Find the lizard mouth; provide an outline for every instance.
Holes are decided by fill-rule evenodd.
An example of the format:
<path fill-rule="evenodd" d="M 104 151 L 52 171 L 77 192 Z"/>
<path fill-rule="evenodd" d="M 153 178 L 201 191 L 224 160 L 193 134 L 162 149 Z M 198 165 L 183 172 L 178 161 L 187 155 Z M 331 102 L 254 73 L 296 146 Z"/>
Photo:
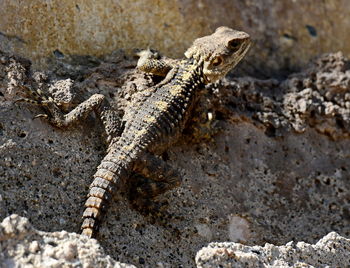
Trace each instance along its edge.
<path fill-rule="evenodd" d="M 208 76 L 205 74 L 203 74 L 204 79 L 205 83 L 206 84 L 212 83 L 211 82 L 209 78 L 208 80 Z"/>
<path fill-rule="evenodd" d="M 204 79 L 206 84 L 213 83 L 220 79 L 220 78 L 224 77 L 226 73 L 225 74 L 222 72 L 209 72 L 211 73 L 204 74 Z"/>

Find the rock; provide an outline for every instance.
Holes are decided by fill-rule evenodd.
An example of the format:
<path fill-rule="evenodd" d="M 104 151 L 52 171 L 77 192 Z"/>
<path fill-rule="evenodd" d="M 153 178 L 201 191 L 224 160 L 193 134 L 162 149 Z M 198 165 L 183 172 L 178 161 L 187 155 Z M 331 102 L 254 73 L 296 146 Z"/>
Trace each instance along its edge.
<path fill-rule="evenodd" d="M 271 0 L 264 2 L 257 0 L 222 0 L 218 2 L 205 0 L 201 1 L 191 0 L 155 1 L 155 0 L 131 2 L 127 0 L 111 1 L 104 0 L 96 1 L 55 1 L 45 2 L 38 0 L 23 3 L 3 0 L 0 12 L 0 49 L 18 53 L 33 60 L 36 66 L 47 66 L 47 58 L 67 59 L 74 55 L 74 62 L 78 61 L 76 55 L 88 55 L 97 57 L 108 54 L 118 49 L 127 49 L 130 53 L 133 48 L 154 48 L 171 57 L 182 57 L 184 52 L 195 38 L 211 33 L 216 27 L 224 25 L 248 32 L 253 37 L 254 47 L 246 61 L 241 65 L 243 70 L 265 77 L 287 73 L 303 66 L 312 58 L 322 53 L 334 51 L 343 51 L 346 56 L 350 55 L 348 30 L 350 26 L 348 16 L 350 9 L 347 0 L 332 0 L 325 2 L 311 4 L 303 1 L 281 1 Z"/>
<path fill-rule="evenodd" d="M 311 268 L 316 267 L 349 267 L 350 263 L 350 240 L 345 238 L 334 232 L 331 232 L 320 240 L 314 245 L 303 242 L 290 242 L 283 246 L 277 246 L 270 244 L 265 244 L 265 246 L 247 246 L 237 243 L 230 242 L 218 243 L 211 243 L 197 252 L 196 259 L 197 268 L 211 268 L 216 267 L 229 268 L 244 268 L 267 267 L 275 268 L 282 267 L 307 267 Z"/>
<path fill-rule="evenodd" d="M 105 254 L 102 248 L 95 239 L 89 239 L 83 236 L 73 233 L 69 233 L 65 231 L 49 233 L 35 230 L 26 218 L 13 214 L 3 220 L 0 226 L 0 261 L 1 267 L 92 267 L 96 267 L 134 268 L 135 266 L 114 261 L 111 257 Z"/>
<path fill-rule="evenodd" d="M 227 80 L 222 83 L 223 89 L 220 90 L 217 97 L 221 103 L 230 103 L 231 107 L 227 106 L 220 106 L 227 109 L 221 112 L 228 117 L 236 113 L 244 114 L 246 118 L 254 119 L 262 124 L 261 127 L 265 129 L 265 133 L 269 135 L 282 136 L 284 132 L 292 129 L 299 133 L 305 132 L 310 127 L 330 137 L 335 140 L 349 137 L 350 129 L 350 110 L 346 100 L 347 96 L 350 91 L 350 61 L 340 53 L 326 54 L 313 61 L 306 69 L 301 72 L 292 74 L 286 79 L 281 81 L 273 80 L 263 80 L 244 77 L 231 80 Z"/>
<path fill-rule="evenodd" d="M 295 73 L 283 80 L 270 79 L 264 80 L 251 77 L 229 78 L 209 87 L 203 96 L 181 140 L 163 155 L 167 162 L 184 173 L 183 182 L 180 187 L 159 197 L 170 218 L 151 218 L 132 208 L 128 200 L 129 183 L 119 186 L 101 225 L 97 238 L 107 254 L 119 261 L 143 267 L 194 267 L 196 251 L 211 242 L 220 241 L 242 242 L 251 245 L 284 244 L 292 240 L 313 244 L 332 230 L 344 237 L 350 236 L 349 187 L 349 164 L 350 146 L 347 108 L 349 69 L 348 60 L 340 54 L 329 54 L 321 57 L 301 72 Z M 67 64 L 46 71 L 46 76 L 35 74 L 28 61 L 18 57 L 0 54 L 0 75 L 0 217 L 4 218 L 14 213 L 28 218 L 35 229 L 50 232 L 58 231 L 79 232 L 83 207 L 92 177 L 105 153 L 101 125 L 92 115 L 72 129 L 56 129 L 42 119 L 32 119 L 36 114 L 43 113 L 39 107 L 13 101 L 25 95 L 20 85 L 41 86 L 44 91 L 52 85 L 72 95 L 102 93 L 120 110 L 125 110 L 125 116 L 130 116 L 130 107 L 137 107 L 138 98 L 153 82 L 149 76 L 134 71 L 135 61 L 120 54 L 118 61 L 101 59 L 94 66 L 81 64 L 75 69 Z M 63 256 L 69 260 L 74 258 L 75 247 L 69 244 L 57 252 L 48 248 L 44 256 Z M 36 252 L 39 244 L 23 242 L 30 252 Z M 324 108 L 333 107 L 333 113 L 324 116 Z"/>

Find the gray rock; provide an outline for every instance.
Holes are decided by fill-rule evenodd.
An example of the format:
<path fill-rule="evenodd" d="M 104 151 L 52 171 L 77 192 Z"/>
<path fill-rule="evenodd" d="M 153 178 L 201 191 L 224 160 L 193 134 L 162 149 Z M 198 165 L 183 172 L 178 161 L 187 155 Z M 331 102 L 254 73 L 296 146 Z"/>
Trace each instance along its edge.
<path fill-rule="evenodd" d="M 45 2 L 34 0 L 26 3 L 3 0 L 0 12 L 0 49 L 18 53 L 33 60 L 36 65 L 45 66 L 47 56 L 59 59 L 67 59 L 74 55 L 72 62 L 80 61 L 77 55 L 89 55 L 97 57 L 108 54 L 117 49 L 125 49 L 129 51 L 135 48 L 154 48 L 171 57 L 181 57 L 195 38 L 209 34 L 219 26 L 224 25 L 248 32 L 253 37 L 254 47 L 241 66 L 243 70 L 264 77 L 279 74 L 284 74 L 302 67 L 312 58 L 326 52 L 343 51 L 346 56 L 350 56 L 350 38 L 347 33 L 350 26 L 348 18 L 350 8 L 347 0 L 333 0 L 317 2 L 300 1 L 256 0 L 232 0 L 208 1 L 186 0 L 160 1 L 156 0 L 136 1 L 120 0 L 114 3 L 108 0 L 73 2 Z"/>
<path fill-rule="evenodd" d="M 0 226 L 0 267 L 49 267 L 47 268 L 62 267 L 70 268 L 77 267 L 99 267 L 131 268 L 135 268 L 135 266 L 114 261 L 111 257 L 105 254 L 102 248 L 95 239 L 89 239 L 74 233 L 69 233 L 65 231 L 49 233 L 35 230 L 26 218 L 13 214 L 3 220 Z"/>
<path fill-rule="evenodd" d="M 340 139 L 348 138 L 350 131 L 350 114 L 349 103 L 350 75 L 349 60 L 339 52 L 332 54 L 326 54 L 321 56 L 310 63 L 308 67 L 301 72 L 292 74 L 285 80 L 279 81 L 273 79 L 267 80 L 246 77 L 227 80 L 223 82 L 218 94 L 218 98 L 221 103 L 231 103 L 231 107 L 222 111 L 224 115 L 236 116 L 233 113 L 238 113 L 256 121 L 260 122 L 268 135 L 283 136 L 283 133 L 292 130 L 298 133 L 302 133 L 311 128 L 335 140 Z M 227 105 L 222 108 L 228 108 Z"/>
<path fill-rule="evenodd" d="M 281 81 L 271 79 L 263 80 L 248 77 L 230 78 L 210 87 L 203 96 L 181 140 L 163 156 L 173 166 L 184 172 L 184 180 L 180 187 L 159 197 L 159 201 L 169 204 L 165 207 L 171 218 L 165 218 L 167 226 L 162 225 L 164 218 L 154 219 L 144 216 L 128 204 L 128 185 L 120 185 L 103 221 L 97 238 L 107 253 L 117 260 L 143 267 L 195 267 L 194 258 L 197 250 L 213 241 L 233 241 L 251 245 L 284 244 L 291 240 L 314 243 L 332 230 L 347 238 L 350 234 L 349 163 L 350 148 L 348 108 L 346 104 L 349 98 L 349 67 L 347 59 L 340 54 L 331 54 L 321 57 L 302 72 L 296 73 Z M 15 57 L 0 55 L 0 217 L 4 218 L 14 213 L 27 217 L 36 229 L 48 232 L 58 231 L 79 232 L 83 207 L 92 177 L 105 152 L 101 127 L 93 115 L 80 125 L 70 129 L 56 129 L 43 120 L 31 118 L 43 110 L 32 105 L 12 102 L 24 94 L 18 85 L 43 86 L 43 90 L 54 83 L 63 91 L 88 95 L 102 92 L 121 111 L 130 109 L 137 98 L 152 82 L 150 77 L 133 70 L 134 60 L 100 61 L 96 67 L 82 66 L 67 78 L 70 68 L 61 65 L 53 72 L 48 72 L 47 77 L 33 74 L 28 61 Z M 329 107 L 334 110 L 325 116 L 323 107 Z M 69 78 L 73 81 L 66 83 Z"/>
<path fill-rule="evenodd" d="M 350 240 L 343 237 L 334 232 L 331 232 L 320 240 L 314 245 L 303 242 L 290 242 L 283 246 L 277 246 L 270 244 L 266 244 L 263 246 L 247 246 L 237 243 L 230 242 L 218 243 L 211 243 L 206 247 L 202 248 L 196 255 L 196 262 L 197 268 L 212 268 L 216 267 L 229 268 L 251 268 L 264 267 L 277 268 L 284 267 L 297 268 L 306 267 L 310 268 L 343 267 L 350 267 Z"/>

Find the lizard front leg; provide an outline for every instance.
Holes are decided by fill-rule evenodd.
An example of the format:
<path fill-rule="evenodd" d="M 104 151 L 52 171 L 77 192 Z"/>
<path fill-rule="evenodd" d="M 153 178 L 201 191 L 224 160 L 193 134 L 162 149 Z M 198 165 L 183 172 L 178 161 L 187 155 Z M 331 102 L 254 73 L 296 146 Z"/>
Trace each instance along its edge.
<path fill-rule="evenodd" d="M 136 54 L 140 57 L 137 64 L 137 68 L 142 71 L 148 73 L 159 76 L 164 77 L 165 77 L 172 68 L 177 65 L 177 60 L 161 57 L 158 53 L 153 51 L 149 49 L 145 50 L 143 50 Z"/>

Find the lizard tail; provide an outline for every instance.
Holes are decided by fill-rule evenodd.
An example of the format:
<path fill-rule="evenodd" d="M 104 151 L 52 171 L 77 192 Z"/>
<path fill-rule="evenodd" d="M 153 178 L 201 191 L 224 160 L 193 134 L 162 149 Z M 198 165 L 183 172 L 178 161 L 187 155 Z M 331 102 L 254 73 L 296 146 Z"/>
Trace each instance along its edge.
<path fill-rule="evenodd" d="M 121 161 L 111 161 L 107 155 L 99 166 L 97 171 L 94 176 L 94 179 L 90 187 L 88 198 L 85 204 L 85 209 L 83 215 L 83 222 L 81 227 L 82 231 L 82 234 L 87 236 L 91 238 L 95 233 L 97 229 L 97 224 L 101 217 L 102 211 L 106 205 L 108 201 L 112 196 L 115 189 L 116 183 L 120 180 L 122 176 L 125 176 L 127 168 Z"/>

